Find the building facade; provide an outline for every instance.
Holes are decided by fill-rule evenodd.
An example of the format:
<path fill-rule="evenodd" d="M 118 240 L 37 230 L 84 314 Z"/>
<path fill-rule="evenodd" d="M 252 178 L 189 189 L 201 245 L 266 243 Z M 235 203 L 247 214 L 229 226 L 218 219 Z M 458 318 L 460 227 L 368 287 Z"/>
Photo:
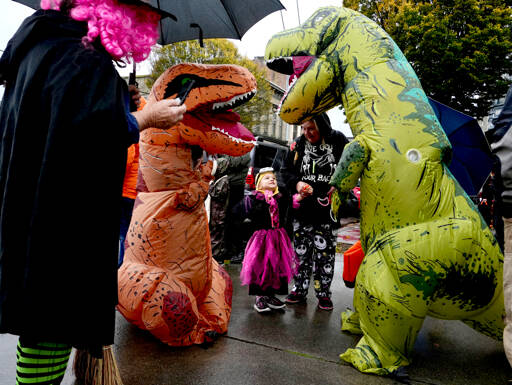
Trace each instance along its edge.
<path fill-rule="evenodd" d="M 266 73 L 266 78 L 272 90 L 271 102 L 272 108 L 270 119 L 268 119 L 268 124 L 259 126 L 253 128 L 253 134 L 256 136 L 263 135 L 282 140 L 291 143 L 294 139 L 300 135 L 301 130 L 300 126 L 291 125 L 283 121 L 278 114 L 278 108 L 282 98 L 288 85 L 288 76 L 271 70 L 265 65 L 265 61 L 263 57 L 259 56 L 260 57 L 254 57 L 253 61 Z"/>

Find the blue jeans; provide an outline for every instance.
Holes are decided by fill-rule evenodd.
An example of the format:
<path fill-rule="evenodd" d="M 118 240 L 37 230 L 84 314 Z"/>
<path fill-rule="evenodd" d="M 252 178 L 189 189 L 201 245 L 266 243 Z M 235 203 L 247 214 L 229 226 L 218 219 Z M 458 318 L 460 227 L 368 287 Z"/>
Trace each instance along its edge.
<path fill-rule="evenodd" d="M 120 230 L 120 234 L 119 239 L 120 243 L 119 248 L 118 263 L 118 267 L 120 267 L 123 261 L 124 257 L 125 246 L 124 245 L 126 236 L 130 223 L 134 204 L 135 200 L 126 197 L 122 197 L 121 207 Z"/>

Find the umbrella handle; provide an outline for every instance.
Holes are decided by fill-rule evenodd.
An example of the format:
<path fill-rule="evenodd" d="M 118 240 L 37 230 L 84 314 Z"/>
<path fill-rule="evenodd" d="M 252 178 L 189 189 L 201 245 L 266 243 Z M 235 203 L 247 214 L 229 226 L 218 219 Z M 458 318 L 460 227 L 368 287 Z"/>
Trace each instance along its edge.
<path fill-rule="evenodd" d="M 133 67 L 132 71 L 129 75 L 129 79 L 128 83 L 129 85 L 133 85 L 138 88 L 138 84 L 136 81 L 136 64 L 134 60 L 133 63 Z M 133 100 L 132 97 L 131 92 L 130 94 L 130 98 L 129 102 L 130 106 L 130 112 L 138 111 L 137 110 L 137 106 Z"/>
<path fill-rule="evenodd" d="M 129 75 L 129 78 L 128 85 L 134 85 L 138 87 L 138 85 L 136 81 L 136 64 L 134 60 L 133 63 L 132 71 Z"/>
<path fill-rule="evenodd" d="M 190 26 L 192 28 L 198 28 L 199 30 L 199 43 L 201 48 L 204 48 L 203 36 L 203 32 L 201 27 L 196 23 L 191 23 Z"/>

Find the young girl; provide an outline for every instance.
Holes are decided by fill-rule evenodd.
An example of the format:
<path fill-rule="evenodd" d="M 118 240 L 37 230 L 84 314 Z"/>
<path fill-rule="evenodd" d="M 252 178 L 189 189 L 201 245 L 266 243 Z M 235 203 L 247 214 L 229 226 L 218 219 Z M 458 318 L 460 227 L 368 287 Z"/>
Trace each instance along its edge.
<path fill-rule="evenodd" d="M 254 232 L 247 244 L 240 277 L 242 285 L 249 285 L 249 295 L 256 295 L 254 309 L 259 312 L 266 312 L 272 309 L 281 309 L 285 307 L 284 303 L 274 296 L 277 294 L 285 296 L 288 292 L 288 283 L 297 271 L 298 263 L 290 240 L 284 228 L 287 209 L 290 199 L 285 195 L 279 193 L 275 174 L 271 166 L 260 170 L 256 177 L 255 185 L 256 189 L 241 202 L 235 209 L 241 215 L 251 219 Z M 296 202 L 299 197 L 294 197 L 294 202 Z"/>

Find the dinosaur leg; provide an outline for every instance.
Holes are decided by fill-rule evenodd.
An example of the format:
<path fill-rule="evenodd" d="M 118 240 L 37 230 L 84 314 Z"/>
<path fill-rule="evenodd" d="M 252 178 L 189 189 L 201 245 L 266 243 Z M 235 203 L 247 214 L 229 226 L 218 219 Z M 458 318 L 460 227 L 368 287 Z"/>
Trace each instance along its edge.
<path fill-rule="evenodd" d="M 396 247 L 405 244 L 410 237 L 405 231 L 396 231 L 376 239 L 369 249 L 357 274 L 354 296 L 354 306 L 357 313 L 351 315 L 346 319 L 355 323 L 359 317 L 359 326 L 362 332 L 363 336 L 355 348 L 349 349 L 340 355 L 341 359 L 350 363 L 362 372 L 380 375 L 388 375 L 396 371 L 401 367 L 409 365 L 409 357 L 418 333 L 428 310 L 427 301 L 420 288 L 400 281 L 399 271 L 410 271 L 409 264 L 416 263 L 424 258 L 417 258 L 412 261 L 411 253 L 404 247 Z M 418 248 L 415 252 L 421 252 L 422 246 L 431 245 L 430 239 L 418 239 L 415 244 Z M 347 327 L 353 326 L 348 322 Z"/>
<path fill-rule="evenodd" d="M 409 365 L 408 357 L 412 350 L 418 333 L 423 323 L 423 318 L 415 318 L 396 311 L 391 307 L 366 291 L 362 286 L 358 285 L 355 296 L 356 309 L 360 309 L 359 318 L 360 326 L 364 334 L 355 348 L 349 349 L 340 355 L 341 359 L 350 363 L 361 372 L 382 375 L 388 375 L 403 366 Z"/>
<path fill-rule="evenodd" d="M 208 324 L 198 309 L 195 295 L 186 284 L 164 269 L 135 263 L 125 262 L 119 271 L 119 302 L 118 309 L 126 319 L 142 329 L 147 330 L 163 342 L 173 346 L 183 346 L 203 343 L 204 336 L 201 332 Z"/>
<path fill-rule="evenodd" d="M 491 305 L 483 312 L 475 316 L 461 320 L 466 324 L 481 333 L 497 340 L 503 340 L 503 335 L 505 314 L 503 310 L 504 306 L 503 291 L 500 290 L 501 294 L 496 297 Z"/>
<path fill-rule="evenodd" d="M 206 342 L 211 339 L 217 334 L 224 334 L 227 330 L 232 307 L 232 299 L 233 287 L 231 279 L 226 271 L 213 259 L 212 274 L 212 284 L 207 296 L 198 307 L 199 312 L 206 322 L 206 325 L 202 328 L 205 335 Z"/>
<path fill-rule="evenodd" d="M 462 320 L 480 332 L 499 339 L 503 329 L 503 296 L 500 259 L 501 255 L 497 245 L 493 243 L 487 229 L 482 230 L 479 224 L 463 218 L 449 218 L 420 224 L 385 234 L 371 244 L 357 275 L 354 303 L 360 318 L 360 326 L 364 335 L 355 349 L 348 350 L 340 357 L 364 372 L 386 375 L 409 363 L 408 358 L 424 318 L 427 314 L 437 318 Z"/>

